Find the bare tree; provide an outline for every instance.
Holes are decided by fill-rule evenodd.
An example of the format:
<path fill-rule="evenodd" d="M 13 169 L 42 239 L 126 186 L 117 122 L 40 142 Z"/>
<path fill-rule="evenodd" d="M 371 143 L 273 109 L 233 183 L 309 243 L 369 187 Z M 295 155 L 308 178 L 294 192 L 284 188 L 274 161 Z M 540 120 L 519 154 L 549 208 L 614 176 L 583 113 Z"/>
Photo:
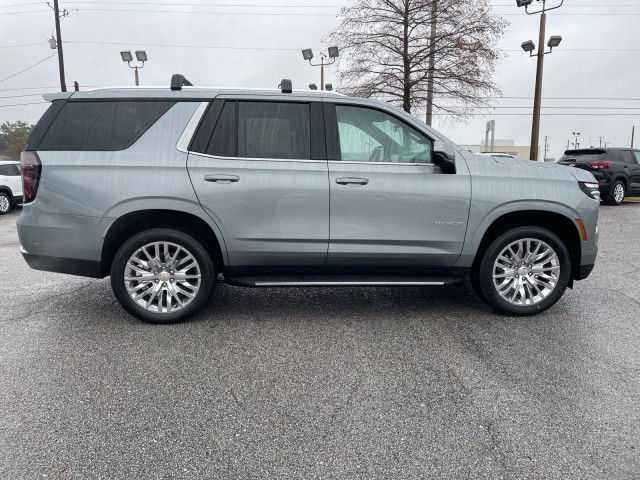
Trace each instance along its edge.
<path fill-rule="evenodd" d="M 500 91 L 491 78 L 500 57 L 496 44 L 508 24 L 505 20 L 491 12 L 491 8 L 485 0 L 355 0 L 354 6 L 341 9 L 341 25 L 324 39 L 340 46 L 339 78 L 342 90 L 352 95 L 382 99 L 401 106 L 405 111 L 426 110 L 428 114 L 435 108 L 438 112 L 451 114 L 457 120 L 464 119 L 475 110 L 488 107 L 487 96 L 500 96 Z"/>

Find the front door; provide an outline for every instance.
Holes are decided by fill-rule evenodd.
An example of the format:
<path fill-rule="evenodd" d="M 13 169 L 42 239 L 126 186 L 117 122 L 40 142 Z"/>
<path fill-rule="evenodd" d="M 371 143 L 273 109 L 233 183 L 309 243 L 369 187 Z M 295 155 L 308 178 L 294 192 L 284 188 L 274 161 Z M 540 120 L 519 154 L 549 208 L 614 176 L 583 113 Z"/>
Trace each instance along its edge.
<path fill-rule="evenodd" d="M 374 270 L 383 273 L 428 272 L 428 267 L 444 267 L 452 265 L 461 253 L 468 221 L 471 191 L 469 174 L 444 174 L 432 161 L 432 140 L 391 113 L 367 107 L 339 105 L 326 106 L 327 128 L 337 133 L 337 160 L 329 160 L 330 216 L 331 220 L 329 249 L 327 265 L 345 272 Z"/>

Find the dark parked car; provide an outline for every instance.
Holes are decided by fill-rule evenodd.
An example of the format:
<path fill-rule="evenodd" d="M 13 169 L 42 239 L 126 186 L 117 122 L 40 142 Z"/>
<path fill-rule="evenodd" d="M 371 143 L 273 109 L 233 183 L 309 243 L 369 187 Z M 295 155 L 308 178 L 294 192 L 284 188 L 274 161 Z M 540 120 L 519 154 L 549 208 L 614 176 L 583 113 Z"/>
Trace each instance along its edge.
<path fill-rule="evenodd" d="M 625 148 L 593 148 L 589 149 L 567 150 L 558 163 L 572 167 L 576 167 L 588 171 L 595 177 L 599 184 L 599 189 L 603 200 L 612 205 L 620 205 L 626 196 L 640 196 L 640 150 Z"/>

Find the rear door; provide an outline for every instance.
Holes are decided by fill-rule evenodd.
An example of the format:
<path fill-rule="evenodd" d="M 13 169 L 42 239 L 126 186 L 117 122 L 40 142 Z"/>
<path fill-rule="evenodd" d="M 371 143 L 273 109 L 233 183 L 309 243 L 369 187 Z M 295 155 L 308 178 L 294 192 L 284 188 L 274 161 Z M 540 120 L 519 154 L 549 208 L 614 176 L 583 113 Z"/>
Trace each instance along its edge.
<path fill-rule="evenodd" d="M 241 96 L 216 99 L 210 106 L 192 142 L 188 159 L 188 170 L 200 203 L 222 231 L 228 255 L 228 273 L 264 274 L 320 271 L 326 258 L 329 234 L 329 189 L 321 103 L 307 99 L 282 101 L 282 97 L 263 101 L 249 100 Z"/>
<path fill-rule="evenodd" d="M 466 174 L 444 174 L 432 161 L 432 140 L 391 113 L 369 107 L 328 103 L 325 108 L 329 146 L 329 184 L 331 199 L 331 223 L 327 268 L 338 267 L 339 271 L 394 273 L 408 273 L 428 267 L 452 265 L 461 253 L 468 221 L 471 192 L 470 177 Z"/>

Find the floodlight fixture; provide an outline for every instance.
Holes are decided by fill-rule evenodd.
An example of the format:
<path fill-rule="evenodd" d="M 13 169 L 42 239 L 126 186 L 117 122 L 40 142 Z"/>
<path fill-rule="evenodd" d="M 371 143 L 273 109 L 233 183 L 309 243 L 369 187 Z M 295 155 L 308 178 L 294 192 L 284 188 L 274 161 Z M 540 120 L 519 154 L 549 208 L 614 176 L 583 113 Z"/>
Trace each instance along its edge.
<path fill-rule="evenodd" d="M 315 83 L 311 83 L 310 85 L 309 83 L 309 89 L 312 90 L 317 90 L 318 88 L 316 84 Z"/>
<path fill-rule="evenodd" d="M 533 0 L 516 0 L 517 7 L 526 7 L 531 4 L 532 4 Z"/>
<path fill-rule="evenodd" d="M 339 48 L 336 46 L 332 46 L 328 48 L 328 53 L 330 58 L 337 58 L 339 55 Z"/>
<path fill-rule="evenodd" d="M 331 83 L 327 83 L 325 86 L 325 90 L 328 91 L 332 91 L 333 89 L 333 87 Z"/>
<path fill-rule="evenodd" d="M 306 60 L 310 61 L 314 57 L 312 49 L 308 48 L 310 49 L 306 49 L 302 50 L 302 52 L 304 60 Z"/>
<path fill-rule="evenodd" d="M 147 55 L 146 51 L 138 50 L 139 51 L 135 51 L 136 59 L 141 62 L 146 62 L 147 60 Z"/>
<path fill-rule="evenodd" d="M 121 57 L 124 62 L 131 62 L 133 59 L 133 57 L 130 51 L 121 51 L 120 53 Z"/>
<path fill-rule="evenodd" d="M 547 44 L 550 49 L 554 48 L 559 46 L 562 40 L 562 37 L 560 36 L 551 36 Z"/>
<path fill-rule="evenodd" d="M 523 42 L 521 46 L 524 51 L 528 53 L 532 52 L 535 48 L 535 45 L 533 41 L 529 40 L 524 42 Z"/>

